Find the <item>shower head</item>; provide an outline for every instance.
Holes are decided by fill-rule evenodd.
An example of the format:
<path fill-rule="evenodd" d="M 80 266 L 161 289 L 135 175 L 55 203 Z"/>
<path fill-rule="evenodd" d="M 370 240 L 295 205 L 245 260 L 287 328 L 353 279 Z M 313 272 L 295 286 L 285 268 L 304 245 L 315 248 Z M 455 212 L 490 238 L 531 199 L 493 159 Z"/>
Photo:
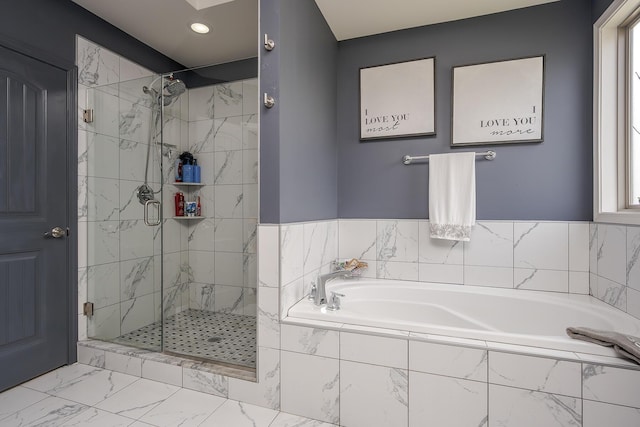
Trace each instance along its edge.
<path fill-rule="evenodd" d="M 162 93 L 160 94 L 153 86 L 159 79 L 154 80 L 149 86 L 143 86 L 142 90 L 146 94 L 151 95 L 154 100 L 159 104 L 160 104 L 162 98 L 162 103 L 165 107 L 170 105 L 181 95 L 186 91 L 186 87 L 183 81 L 179 79 L 175 79 L 171 76 L 165 76 L 163 79 L 164 83 L 162 87 Z"/>
<path fill-rule="evenodd" d="M 186 91 L 186 87 L 183 81 L 179 80 L 181 79 L 166 78 L 166 82 L 163 87 L 163 102 L 164 106 L 168 106 L 176 99 Z"/>

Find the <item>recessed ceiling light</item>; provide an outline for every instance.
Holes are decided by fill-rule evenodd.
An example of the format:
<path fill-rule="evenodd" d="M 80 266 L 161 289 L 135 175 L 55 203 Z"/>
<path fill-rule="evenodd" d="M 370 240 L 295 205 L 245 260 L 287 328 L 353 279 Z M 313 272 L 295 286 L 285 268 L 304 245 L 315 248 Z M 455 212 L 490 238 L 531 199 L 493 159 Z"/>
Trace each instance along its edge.
<path fill-rule="evenodd" d="M 208 26 L 204 24 L 195 22 L 197 23 L 191 23 L 191 29 L 195 32 L 201 34 L 205 34 L 209 32 L 210 30 Z"/>

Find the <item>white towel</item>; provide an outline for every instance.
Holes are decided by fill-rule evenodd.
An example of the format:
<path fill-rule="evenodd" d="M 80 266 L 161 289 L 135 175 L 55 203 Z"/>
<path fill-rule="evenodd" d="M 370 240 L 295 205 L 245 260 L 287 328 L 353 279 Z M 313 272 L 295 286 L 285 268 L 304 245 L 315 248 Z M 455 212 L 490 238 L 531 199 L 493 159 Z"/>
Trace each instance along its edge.
<path fill-rule="evenodd" d="M 470 241 L 471 228 L 475 225 L 476 211 L 475 166 L 475 152 L 470 152 L 450 154 L 433 154 L 429 156 L 429 214 L 431 237 L 441 239 L 464 241 Z"/>

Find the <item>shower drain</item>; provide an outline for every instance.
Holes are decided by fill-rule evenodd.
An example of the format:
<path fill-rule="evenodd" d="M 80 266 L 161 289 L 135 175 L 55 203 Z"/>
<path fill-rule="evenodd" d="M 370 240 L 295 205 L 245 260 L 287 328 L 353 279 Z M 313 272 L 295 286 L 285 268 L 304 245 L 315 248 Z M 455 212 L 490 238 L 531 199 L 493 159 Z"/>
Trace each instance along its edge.
<path fill-rule="evenodd" d="M 208 338 L 207 341 L 212 343 L 216 343 L 221 341 L 223 339 L 220 337 L 215 336 Z"/>

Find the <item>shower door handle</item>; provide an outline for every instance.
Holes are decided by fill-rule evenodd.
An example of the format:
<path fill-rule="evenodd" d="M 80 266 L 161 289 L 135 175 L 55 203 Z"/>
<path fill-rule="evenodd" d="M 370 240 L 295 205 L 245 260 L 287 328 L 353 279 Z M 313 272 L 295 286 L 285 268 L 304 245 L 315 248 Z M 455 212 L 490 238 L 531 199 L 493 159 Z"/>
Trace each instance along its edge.
<path fill-rule="evenodd" d="M 161 221 L 160 208 L 161 210 L 161 202 L 157 200 L 153 199 L 145 202 L 144 205 L 144 221 L 145 225 L 150 226 L 156 226 L 160 225 Z M 155 205 L 157 210 L 157 218 L 152 221 L 149 220 L 149 208 L 151 205 Z"/>

